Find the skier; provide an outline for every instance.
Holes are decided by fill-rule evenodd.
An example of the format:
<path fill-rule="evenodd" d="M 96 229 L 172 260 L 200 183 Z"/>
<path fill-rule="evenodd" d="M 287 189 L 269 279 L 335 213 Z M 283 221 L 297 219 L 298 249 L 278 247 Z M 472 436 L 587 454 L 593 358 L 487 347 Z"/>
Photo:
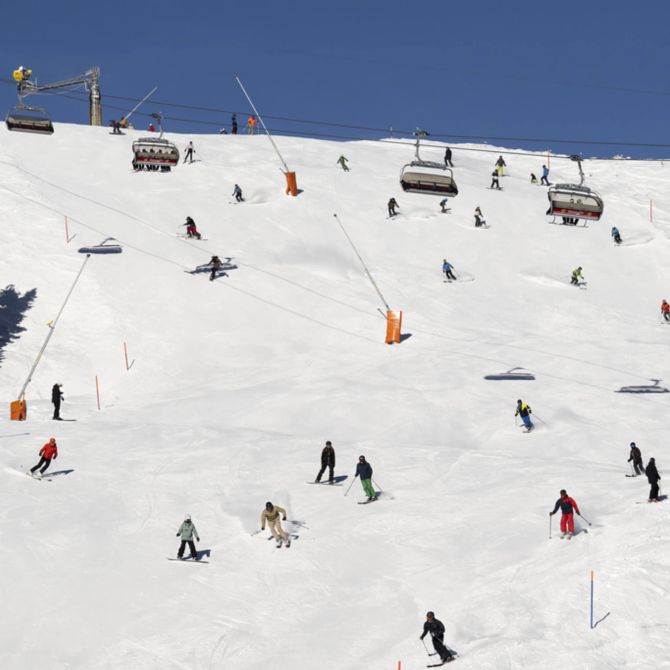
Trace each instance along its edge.
<path fill-rule="evenodd" d="M 664 299 L 662 302 L 661 307 L 661 311 L 662 315 L 666 322 L 670 322 L 670 304 Z"/>
<path fill-rule="evenodd" d="M 387 206 L 389 215 L 389 219 L 397 215 L 396 208 L 400 208 L 395 198 L 393 197 L 388 201 Z"/>
<path fill-rule="evenodd" d="M 452 158 L 452 150 L 448 146 L 445 151 L 444 161 L 445 165 L 445 167 L 453 167 Z"/>
<path fill-rule="evenodd" d="M 57 383 L 52 387 L 52 394 L 51 399 L 54 409 L 53 420 L 62 420 L 60 416 L 60 405 L 64 398 L 63 394 L 61 390 L 63 384 Z"/>
<path fill-rule="evenodd" d="M 549 181 L 548 180 L 549 172 L 549 168 L 545 165 L 542 166 L 542 171 L 541 184 L 549 186 L 551 185 Z"/>
<path fill-rule="evenodd" d="M 214 255 L 210 260 L 211 272 L 209 280 L 212 281 L 217 277 L 217 274 L 221 267 L 222 263 L 218 256 Z"/>
<path fill-rule="evenodd" d="M 337 162 L 341 167 L 343 171 L 347 172 L 350 171 L 350 170 L 346 164 L 348 160 L 344 155 L 342 155 L 338 158 Z"/>
<path fill-rule="evenodd" d="M 530 180 L 531 184 L 538 184 L 538 181 L 536 175 L 533 173 L 531 173 L 530 176 Z"/>
<path fill-rule="evenodd" d="M 422 641 L 426 635 L 430 633 L 435 651 L 440 657 L 443 663 L 454 661 L 454 657 L 450 650 L 444 644 L 444 638 L 445 628 L 442 622 L 435 618 L 434 612 L 430 611 L 426 613 L 426 621 L 423 626 L 423 632 L 420 637 Z"/>
<path fill-rule="evenodd" d="M 329 471 L 329 484 L 334 484 L 335 452 L 331 442 L 332 441 L 326 441 L 325 446 L 322 451 L 321 456 L 321 467 L 316 477 L 315 482 L 320 482 L 323 474 L 328 467 Z"/>
<path fill-rule="evenodd" d="M 238 133 L 238 125 L 237 118 L 235 113 L 233 113 L 231 119 L 231 134 L 235 135 L 236 134 Z"/>
<path fill-rule="evenodd" d="M 358 463 L 356 467 L 355 477 L 360 476 L 364 492 L 367 496 L 367 503 L 377 499 L 377 495 L 372 484 L 372 478 L 373 470 L 371 465 L 366 461 L 365 456 L 361 455 Z"/>
<path fill-rule="evenodd" d="M 441 208 L 441 213 L 448 213 L 448 209 L 447 206 L 448 202 L 448 198 L 445 198 L 441 200 L 439 204 Z"/>
<path fill-rule="evenodd" d="M 571 280 L 571 284 L 575 285 L 579 285 L 579 284 L 584 282 L 584 278 L 582 274 L 582 268 L 580 265 L 578 268 L 572 271 Z"/>
<path fill-rule="evenodd" d="M 613 240 L 617 245 L 621 244 L 622 240 L 620 234 L 620 233 L 617 227 L 612 227 L 611 230 L 611 235 L 613 239 Z"/>
<path fill-rule="evenodd" d="M 196 560 L 200 560 L 197 553 L 193 539 L 199 542 L 200 540 L 196 528 L 191 519 L 190 515 L 186 514 L 184 520 L 177 531 L 176 536 L 181 538 L 181 543 L 177 554 L 177 558 L 183 560 L 184 553 L 186 544 L 188 544 L 191 553 L 190 558 Z"/>
<path fill-rule="evenodd" d="M 445 275 L 446 279 L 451 280 L 457 280 L 457 277 L 453 273 L 453 265 L 449 263 L 446 259 L 443 259 L 443 263 L 442 270 Z"/>
<path fill-rule="evenodd" d="M 646 474 L 648 481 L 651 486 L 648 502 L 659 502 L 659 485 L 658 483 L 661 478 L 656 467 L 654 458 L 651 457 L 646 467 Z"/>
<path fill-rule="evenodd" d="M 255 128 L 257 124 L 257 120 L 255 116 L 256 115 L 250 115 L 247 122 L 247 133 L 252 136 L 255 132 Z"/>
<path fill-rule="evenodd" d="M 193 155 L 195 152 L 192 141 L 189 141 L 185 151 L 185 154 L 183 163 L 187 163 L 186 162 L 188 158 L 190 164 L 193 162 Z"/>
<path fill-rule="evenodd" d="M 556 501 L 554 509 L 550 514 L 550 516 L 554 515 L 560 507 L 562 513 L 560 525 L 562 539 L 567 536 L 569 540 L 574 533 L 574 520 L 573 509 L 579 516 L 580 512 L 578 506 L 575 500 L 568 496 L 566 490 L 560 490 L 560 498 Z"/>
<path fill-rule="evenodd" d="M 483 215 L 481 210 L 479 206 L 477 206 L 474 213 L 475 221 L 475 227 L 481 227 L 486 225 L 486 221 L 483 219 Z"/>
<path fill-rule="evenodd" d="M 183 227 L 186 227 L 186 235 L 189 239 L 194 237 L 200 240 L 202 235 L 197 231 L 196 225 L 193 219 L 187 215 L 185 224 L 182 224 Z"/>
<path fill-rule="evenodd" d="M 499 174 L 497 169 L 496 169 L 491 173 L 492 175 L 492 180 L 491 184 L 489 188 L 492 189 L 494 188 L 498 190 L 502 190 L 499 184 Z"/>
<path fill-rule="evenodd" d="M 286 510 L 281 507 L 273 505 L 269 500 L 261 514 L 261 530 L 265 529 L 266 520 L 271 532 L 276 541 L 277 548 L 282 547 L 282 542 L 286 542 L 286 548 L 290 547 L 290 539 L 281 527 L 280 516 L 281 514 L 281 520 L 286 520 Z"/>
<path fill-rule="evenodd" d="M 635 442 L 630 442 L 630 454 L 629 458 L 627 462 L 633 462 L 633 466 L 634 470 L 636 476 L 645 473 L 645 468 L 643 467 L 643 463 L 640 449 L 636 446 Z"/>
<path fill-rule="evenodd" d="M 234 190 L 232 194 L 235 198 L 236 202 L 243 202 L 244 200 L 242 195 L 242 191 L 238 184 L 234 184 Z"/>
<path fill-rule="evenodd" d="M 497 171 L 500 177 L 504 176 L 503 175 L 503 168 L 507 166 L 501 154 L 495 164 L 496 166 Z"/>
<path fill-rule="evenodd" d="M 31 476 L 37 470 L 41 467 L 39 475 L 41 477 L 50 465 L 52 459 L 56 459 L 58 455 L 58 451 L 55 437 L 51 437 L 48 443 L 47 443 L 39 450 L 40 460 L 36 465 L 30 469 Z"/>
<path fill-rule="evenodd" d="M 150 123 L 148 127 L 149 132 L 155 132 L 155 127 L 153 123 Z"/>
<path fill-rule="evenodd" d="M 113 129 L 111 134 L 122 134 L 121 131 L 121 124 L 118 120 L 114 119 L 111 121 L 111 125 Z"/>
<path fill-rule="evenodd" d="M 532 412 L 531 407 L 518 398 L 517 403 L 517 408 L 515 413 L 515 417 L 520 416 L 526 429 L 526 432 L 530 432 L 534 429 L 534 425 L 529 417 Z"/>

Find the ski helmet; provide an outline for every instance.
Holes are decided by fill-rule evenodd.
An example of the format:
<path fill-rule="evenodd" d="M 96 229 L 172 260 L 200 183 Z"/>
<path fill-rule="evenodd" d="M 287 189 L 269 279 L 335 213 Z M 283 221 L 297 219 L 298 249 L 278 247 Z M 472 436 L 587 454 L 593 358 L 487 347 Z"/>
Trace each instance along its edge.
<path fill-rule="evenodd" d="M 326 446 L 332 446 L 331 441 L 326 441 Z"/>
<path fill-rule="evenodd" d="M 429 611 L 426 613 L 426 617 L 429 618 L 434 618 L 434 613 L 433 611 Z"/>
<path fill-rule="evenodd" d="M 632 448 L 636 446 L 635 442 L 631 442 L 630 445 L 631 449 Z"/>
<path fill-rule="evenodd" d="M 359 461 L 365 461 L 365 457 L 366 456 L 363 455 L 359 456 Z"/>
<path fill-rule="evenodd" d="M 273 508 L 273 506 L 272 502 L 268 501 L 267 503 L 266 501 L 266 506 L 265 506 L 267 510 L 269 510 Z"/>

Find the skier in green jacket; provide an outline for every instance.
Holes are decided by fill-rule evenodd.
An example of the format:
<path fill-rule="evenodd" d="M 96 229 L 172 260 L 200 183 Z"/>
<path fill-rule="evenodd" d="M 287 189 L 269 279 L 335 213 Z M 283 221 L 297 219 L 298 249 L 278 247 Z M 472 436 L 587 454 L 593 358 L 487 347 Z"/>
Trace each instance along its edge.
<path fill-rule="evenodd" d="M 195 536 L 195 540 L 199 542 L 200 539 L 195 526 L 191 520 L 191 516 L 187 514 L 178 531 L 176 534 L 177 537 L 181 537 L 181 542 L 177 557 L 182 560 L 184 553 L 186 544 L 188 543 L 191 553 L 190 558 L 192 559 L 199 560 L 193 539 Z"/>
<path fill-rule="evenodd" d="M 571 284 L 575 285 L 579 285 L 579 284 L 584 282 L 584 278 L 582 274 L 582 267 L 580 266 L 573 271 L 571 277 Z"/>

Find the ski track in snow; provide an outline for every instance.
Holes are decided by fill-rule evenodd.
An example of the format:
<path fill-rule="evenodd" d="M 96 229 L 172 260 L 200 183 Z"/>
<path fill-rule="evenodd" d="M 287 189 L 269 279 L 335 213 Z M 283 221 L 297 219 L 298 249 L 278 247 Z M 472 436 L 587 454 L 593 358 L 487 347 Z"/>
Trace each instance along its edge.
<path fill-rule="evenodd" d="M 659 301 L 670 292 L 669 166 L 638 162 L 588 163 L 587 182 L 605 198 L 605 215 L 584 229 L 546 224 L 546 189 L 527 183 L 546 158 L 505 155 L 510 170 L 501 193 L 486 189 L 496 154 L 468 153 L 452 144 L 459 195 L 449 199 L 450 214 L 439 213 L 439 197 L 402 193 L 397 170 L 411 158 L 412 147 L 370 142 L 346 143 L 352 174 L 331 165 L 343 151 L 342 143 L 281 137 L 277 141 L 303 192 L 287 198 L 271 146 L 263 136 L 176 136 L 180 149 L 192 138 L 202 162 L 179 166 L 168 174 L 129 171 L 133 131 L 112 138 L 106 129 L 57 124 L 52 138 L 0 130 L 1 285 L 37 291 L 18 336 L 3 349 L 0 383 L 6 403 L 14 399 L 81 264 L 77 249 L 114 236 L 124 253 L 90 259 L 27 390 L 30 435 L 2 416 L 0 592 L 11 608 L 0 633 L 3 668 L 253 670 L 396 668 L 422 668 L 428 661 L 419 638 L 426 610 L 436 610 L 463 670 L 667 667 L 670 504 L 640 505 L 649 492 L 645 478 L 624 478 L 631 439 L 665 468 L 669 394 L 633 395 L 614 391 L 657 378 L 667 387 L 669 329 L 659 327 Z M 403 332 L 411 336 L 398 345 L 385 346 L 383 307 L 332 215 L 337 213 L 392 308 L 403 310 Z M 564 486 L 593 524 L 568 542 L 558 538 L 558 515 L 549 541 L 547 514 Z M 178 551 L 176 532 L 185 512 L 192 515 L 210 564 L 196 567 L 164 560 Z M 288 509 L 284 529 L 299 536 L 287 550 L 254 533 L 266 499 Z M 59 456 L 49 470 L 75 470 L 40 484 L 23 475 L 51 434 L 58 438 Z M 343 487 L 311 486 L 325 439 L 333 440 Z M 359 453 L 367 456 L 383 496 L 365 507 L 360 481 L 351 481 Z M 231 259 L 237 268 L 212 283 L 184 274 L 215 255 Z M 518 396 L 532 405 L 538 430 L 523 436 L 513 417 Z M 51 422 L 50 390 L 55 380 L 64 383 L 63 417 L 77 423 Z M 574 163 L 552 156 L 552 182 L 574 182 Z M 533 381 L 487 381 L 484 377 L 518 367 L 536 375 Z M 195 242 L 174 235 L 189 214 L 207 240 Z M 596 572 L 595 630 L 589 630 L 589 571 Z M 444 285 L 440 267 L 445 257 L 466 282 Z M 568 283 L 576 266 L 583 266 L 589 288 L 578 291 Z M 228 207 L 234 182 L 241 185 L 247 202 Z M 394 195 L 402 215 L 389 222 L 384 204 Z M 484 232 L 473 228 L 476 205 L 492 226 Z M 609 236 L 615 224 L 625 240 L 617 249 Z M 102 411 L 96 409 L 94 376 L 100 379 Z M 650 192 L 654 199 L 655 223 L 647 221 Z M 441 159 L 440 148 L 425 150 L 426 159 Z M 67 214 L 72 242 L 66 244 L 63 219 Z M 125 370 L 123 342 L 134 365 Z"/>

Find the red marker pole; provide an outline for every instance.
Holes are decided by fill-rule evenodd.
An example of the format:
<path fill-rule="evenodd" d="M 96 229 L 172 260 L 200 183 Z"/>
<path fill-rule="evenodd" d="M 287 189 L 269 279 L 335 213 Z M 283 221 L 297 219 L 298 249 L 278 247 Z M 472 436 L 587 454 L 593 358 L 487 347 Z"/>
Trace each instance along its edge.
<path fill-rule="evenodd" d="M 98 410 L 102 409 L 101 408 L 100 403 L 99 384 L 98 377 L 96 374 L 95 379 L 96 388 L 97 406 Z"/>

